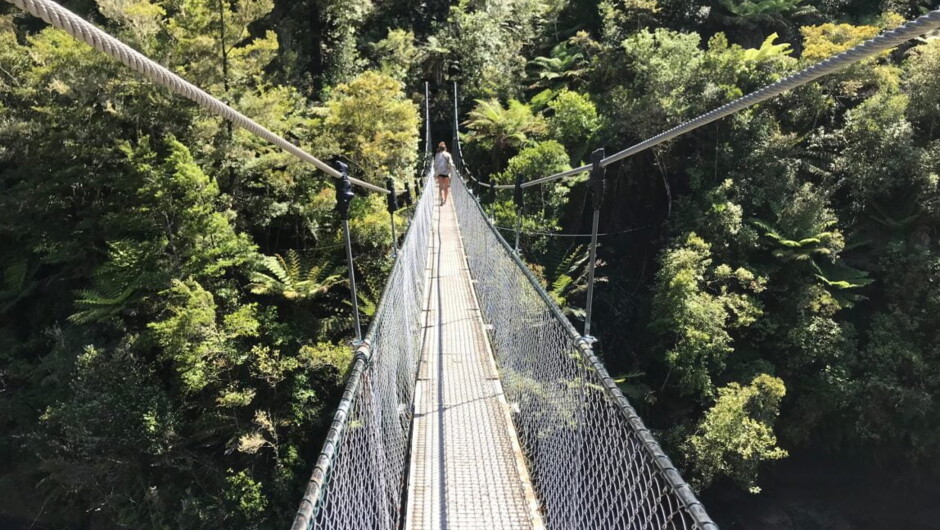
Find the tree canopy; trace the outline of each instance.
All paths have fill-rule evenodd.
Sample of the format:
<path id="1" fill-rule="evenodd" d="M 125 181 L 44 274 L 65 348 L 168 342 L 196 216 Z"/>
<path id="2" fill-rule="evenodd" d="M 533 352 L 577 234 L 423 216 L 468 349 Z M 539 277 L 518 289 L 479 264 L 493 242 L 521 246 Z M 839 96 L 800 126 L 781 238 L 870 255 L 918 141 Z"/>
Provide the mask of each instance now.
<path id="1" fill-rule="evenodd" d="M 332 181 L 266 143 L 139 78 L 115 61 L 9 7 L 0 7 L 0 513 L 18 519 L 89 528 L 286 528 L 307 479 L 353 354 L 341 226 L 335 217 Z M 837 504 L 754 508 L 750 499 L 801 494 L 784 477 L 807 473 L 821 459 L 861 475 L 852 487 L 878 489 L 874 478 L 888 468 L 917 485 L 940 480 L 940 41 L 933 33 L 607 168 L 593 325 L 603 361 L 699 494 L 757 510 L 709 509 L 721 524 L 760 528 L 775 508 L 820 527 L 856 520 Z M 921 1 L 723 0 L 476 0 L 411 2 L 404 0 L 72 0 L 63 4 L 321 158 L 344 157 L 355 176 L 376 184 L 411 181 L 418 163 L 424 81 L 430 81 L 433 141 L 451 139 L 452 84 L 457 83 L 464 158 L 472 175 L 501 184 L 533 179 L 581 165 L 594 149 L 619 150 L 840 52 L 930 8 Z M 587 259 L 583 237 L 590 224 L 590 198 L 583 177 L 527 189 L 525 206 L 517 211 L 509 193 L 483 197 L 497 226 L 522 229 L 522 256 L 580 330 L 584 313 Z M 366 286 L 381 286 L 391 267 L 388 215 L 381 197 L 355 198 L 351 222 L 357 275 Z M 882 527 L 899 524 L 866 507 L 855 507 Z"/>

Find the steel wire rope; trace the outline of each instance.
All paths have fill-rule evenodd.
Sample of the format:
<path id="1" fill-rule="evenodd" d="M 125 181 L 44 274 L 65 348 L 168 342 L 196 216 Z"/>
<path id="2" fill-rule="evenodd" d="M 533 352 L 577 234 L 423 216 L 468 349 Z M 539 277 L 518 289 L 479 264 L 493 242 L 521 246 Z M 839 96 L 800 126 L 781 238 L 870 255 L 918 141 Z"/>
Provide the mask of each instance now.
<path id="1" fill-rule="evenodd" d="M 115 59 L 141 74 L 148 79 L 196 103 L 203 108 L 268 141 L 300 159 L 311 164 L 332 177 L 341 178 L 341 173 L 294 144 L 281 137 L 183 78 L 51 0 L 5 0 L 10 3 Z M 386 189 L 358 179 L 350 178 L 350 183 L 384 194 L 389 193 Z"/>
<path id="2" fill-rule="evenodd" d="M 730 102 L 709 112 L 692 119 L 609 156 L 603 159 L 599 165 L 605 167 L 713 122 L 788 91 L 792 90 L 861 60 L 890 49 L 906 41 L 940 27 L 940 9 L 936 9 L 924 15 L 866 41 L 834 56 Z M 526 188 L 565 178 L 572 177 L 590 171 L 592 165 L 584 165 L 576 168 L 523 183 L 521 188 Z M 496 189 L 512 189 L 514 185 L 496 185 Z"/>
<path id="3" fill-rule="evenodd" d="M 350 159 L 344 157 L 342 161 L 350 166 L 361 171 L 364 171 L 364 168 L 358 163 Z M 395 192 L 397 194 L 401 194 L 406 192 L 408 190 L 402 189 L 396 189 Z M 390 191 L 386 188 L 381 188 L 387 195 Z M 350 179 L 351 182 L 354 179 Z M 392 177 L 393 179 L 396 177 Z"/>
<path id="4" fill-rule="evenodd" d="M 582 234 L 572 234 L 558 233 L 539 231 L 534 231 L 520 230 L 520 234 L 563 238 L 592 237 L 592 234 L 588 233 Z M 598 237 L 622 235 L 625 234 L 633 233 L 651 228 L 656 226 L 656 224 L 650 224 L 622 231 L 615 232 L 599 233 L 597 235 Z M 514 228 L 496 225 L 494 223 L 494 227 L 501 230 L 510 231 L 514 231 Z"/>

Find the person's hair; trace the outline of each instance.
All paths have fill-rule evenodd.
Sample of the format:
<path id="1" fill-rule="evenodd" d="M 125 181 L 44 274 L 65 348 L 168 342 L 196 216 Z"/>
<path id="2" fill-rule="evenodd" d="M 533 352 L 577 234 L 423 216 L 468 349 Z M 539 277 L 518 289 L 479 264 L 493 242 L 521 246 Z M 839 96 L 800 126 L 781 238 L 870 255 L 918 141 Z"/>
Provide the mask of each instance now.
<path id="1" fill-rule="evenodd" d="M 447 149 L 445 142 L 444 143 L 443 141 L 439 143 L 437 149 L 438 152 L 446 151 Z"/>

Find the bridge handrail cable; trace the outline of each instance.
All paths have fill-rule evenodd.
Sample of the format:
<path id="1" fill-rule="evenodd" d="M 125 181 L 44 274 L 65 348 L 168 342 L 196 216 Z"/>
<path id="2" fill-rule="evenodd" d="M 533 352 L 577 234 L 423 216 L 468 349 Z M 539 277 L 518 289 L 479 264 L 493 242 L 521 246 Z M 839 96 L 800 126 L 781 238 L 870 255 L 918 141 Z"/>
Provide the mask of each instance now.
<path id="1" fill-rule="evenodd" d="M 890 49 L 906 41 L 940 27 L 940 10 L 939 8 L 855 46 L 849 49 L 708 112 L 604 158 L 600 164 L 605 167 L 699 128 L 710 123 L 766 100 L 809 83 L 859 61 Z M 592 166 L 588 164 L 582 166 L 523 183 L 521 188 L 527 188 L 565 178 L 573 177 L 590 171 Z M 509 184 L 493 185 L 497 189 L 513 189 L 515 185 Z"/>
<path id="2" fill-rule="evenodd" d="M 156 83 L 196 103 L 203 108 L 268 141 L 300 159 L 311 164 L 332 177 L 341 178 L 341 173 L 302 149 L 268 129 L 129 46 L 51 0 L 6 0 L 6 1 L 64 31 L 73 37 L 112 57 Z M 390 193 L 386 189 L 358 179 L 350 178 L 351 183 L 382 194 Z"/>

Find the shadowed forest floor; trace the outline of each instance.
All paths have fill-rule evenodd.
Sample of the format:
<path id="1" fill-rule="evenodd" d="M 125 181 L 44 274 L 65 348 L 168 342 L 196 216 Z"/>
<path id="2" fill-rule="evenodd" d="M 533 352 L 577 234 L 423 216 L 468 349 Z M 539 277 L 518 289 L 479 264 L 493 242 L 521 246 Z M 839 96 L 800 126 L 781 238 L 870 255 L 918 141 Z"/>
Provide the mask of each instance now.
<path id="1" fill-rule="evenodd" d="M 749 495 L 730 485 L 713 487 L 702 499 L 712 516 L 722 529 L 805 530 L 934 530 L 940 520 L 940 481 L 916 483 L 914 470 L 865 469 L 860 465 L 803 455 L 795 455 L 777 466 L 772 472 L 768 472 L 760 495 Z"/>

